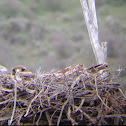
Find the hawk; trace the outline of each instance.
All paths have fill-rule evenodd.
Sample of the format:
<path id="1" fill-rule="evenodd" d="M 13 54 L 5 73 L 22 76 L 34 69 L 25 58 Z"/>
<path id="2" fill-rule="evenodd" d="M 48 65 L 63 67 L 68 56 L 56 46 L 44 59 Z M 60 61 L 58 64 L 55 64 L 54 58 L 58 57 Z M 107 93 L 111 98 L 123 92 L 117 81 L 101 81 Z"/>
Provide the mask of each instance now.
<path id="1" fill-rule="evenodd" d="M 22 80 L 26 80 L 31 81 L 29 80 L 34 79 L 35 75 L 36 74 L 32 74 L 34 73 L 28 71 L 24 66 L 20 65 L 13 67 L 11 73 L 12 71 L 12 75 L 13 79 L 17 81 L 17 82 L 21 82 Z"/>

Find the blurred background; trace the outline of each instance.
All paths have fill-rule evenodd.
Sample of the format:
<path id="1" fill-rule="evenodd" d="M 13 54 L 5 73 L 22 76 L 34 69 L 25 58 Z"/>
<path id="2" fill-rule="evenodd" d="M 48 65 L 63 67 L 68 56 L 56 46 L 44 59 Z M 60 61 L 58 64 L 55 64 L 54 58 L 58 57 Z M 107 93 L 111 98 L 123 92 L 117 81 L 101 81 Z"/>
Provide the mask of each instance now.
<path id="1" fill-rule="evenodd" d="M 86 68 L 97 64 L 93 53 L 84 19 L 82 10 L 81 5 L 79 0 L 0 0 L 0 64 L 8 68 L 11 72 L 11 68 L 16 65 L 23 65 L 29 69 L 30 71 L 35 72 L 40 66 L 42 71 L 48 72 L 54 69 L 58 70 L 62 68 L 66 67 L 72 64 L 84 64 Z M 99 34 L 100 42 L 107 41 L 108 43 L 108 61 L 110 69 L 117 69 L 121 66 L 124 70 L 126 68 L 126 5 L 126 0 L 96 0 L 97 15 L 98 19 L 99 29 Z M 126 72 L 123 71 L 120 77 L 119 82 L 126 86 Z"/>

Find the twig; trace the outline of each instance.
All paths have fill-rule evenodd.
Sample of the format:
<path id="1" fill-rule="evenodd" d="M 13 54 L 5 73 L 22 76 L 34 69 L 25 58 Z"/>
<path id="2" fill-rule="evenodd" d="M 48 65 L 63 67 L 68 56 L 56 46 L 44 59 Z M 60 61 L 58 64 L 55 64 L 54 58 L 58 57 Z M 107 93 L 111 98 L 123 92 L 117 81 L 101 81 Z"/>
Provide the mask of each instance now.
<path id="1" fill-rule="evenodd" d="M 97 82 L 96 75 L 95 76 L 95 83 L 96 89 L 96 93 L 98 97 L 101 101 L 106 107 L 106 108 L 110 109 L 103 101 L 99 95 L 98 92 Z"/>
<path id="2" fill-rule="evenodd" d="M 70 121 L 71 121 L 72 125 L 78 125 L 78 123 L 74 121 L 76 120 L 72 119 L 71 114 L 71 109 L 69 105 L 68 109 L 67 116 Z"/>
<path id="3" fill-rule="evenodd" d="M 126 118 L 126 115 L 124 114 L 119 114 L 121 115 L 115 114 L 113 115 L 106 115 L 105 118 L 116 117 L 122 117 Z"/>
<path id="4" fill-rule="evenodd" d="M 93 123 L 94 121 L 90 116 L 83 111 L 81 111 L 83 110 L 76 106 L 73 106 L 80 111 L 89 121 Z"/>
<path id="5" fill-rule="evenodd" d="M 38 124 L 41 118 L 43 112 L 40 112 L 40 114 L 36 122 L 36 125 L 40 125 Z"/>
<path id="6" fill-rule="evenodd" d="M 119 88 L 119 90 L 123 96 L 125 99 L 126 97 L 122 90 Z"/>
<path id="7" fill-rule="evenodd" d="M 38 95 L 35 96 L 30 103 L 27 110 L 26 114 L 23 116 L 26 117 L 27 116 L 29 111 L 31 107 L 31 105 L 35 100 L 44 90 L 44 88 L 42 88 L 40 92 L 39 91 Z"/>
<path id="8" fill-rule="evenodd" d="M 12 125 L 11 124 L 13 120 L 14 114 L 16 107 L 17 94 L 17 84 L 16 80 L 13 79 L 14 83 L 14 104 L 11 118 L 12 119 L 8 120 L 8 125 Z"/>
<path id="9" fill-rule="evenodd" d="M 85 98 L 82 98 L 81 102 L 78 108 L 78 109 L 75 110 L 76 113 L 82 106 L 84 104 Z"/>
<path id="10" fill-rule="evenodd" d="M 25 118 L 28 115 L 28 113 L 31 107 L 31 105 L 36 100 L 36 98 L 38 98 L 39 96 L 44 91 L 45 87 L 43 85 L 41 91 L 32 100 L 29 105 L 26 114 L 24 115 Z M 42 84 L 44 84 L 46 80 L 46 78 Z M 52 83 L 52 81 L 50 83 Z M 48 88 L 48 87 L 47 87 Z M 48 89 L 47 89 L 48 90 Z M 45 92 L 46 92 L 46 91 Z"/>
<path id="11" fill-rule="evenodd" d="M 68 99 L 67 99 L 63 105 L 61 110 L 60 113 L 59 117 L 58 118 L 57 125 L 59 125 L 59 123 L 60 123 L 63 111 L 68 102 L 69 102 Z"/>
<path id="12" fill-rule="evenodd" d="M 47 125 L 51 126 L 52 125 L 52 121 L 49 115 L 48 111 L 45 111 L 45 114 L 49 124 Z"/>
<path id="13" fill-rule="evenodd" d="M 52 122 L 53 117 L 58 110 L 59 109 L 56 109 L 51 116 L 51 120 Z"/>

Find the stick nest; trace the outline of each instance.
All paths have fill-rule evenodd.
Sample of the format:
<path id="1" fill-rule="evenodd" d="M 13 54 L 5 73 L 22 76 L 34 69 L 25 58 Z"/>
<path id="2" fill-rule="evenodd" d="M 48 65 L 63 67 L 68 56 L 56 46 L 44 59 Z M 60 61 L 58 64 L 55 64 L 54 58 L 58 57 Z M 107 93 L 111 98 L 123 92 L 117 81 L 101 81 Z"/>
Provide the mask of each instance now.
<path id="1" fill-rule="evenodd" d="M 12 77 L 12 74 L 5 72 L 0 72 L 0 125 L 6 124 L 12 119 L 12 126 L 13 125 L 23 125 L 27 124 L 32 125 L 41 125 L 39 124 L 48 125 L 75 125 L 79 124 L 88 125 L 126 125 L 126 98 L 121 89 L 121 85 L 113 81 L 116 77 L 117 71 L 106 69 L 102 70 L 100 69 L 102 65 L 94 66 L 96 67 L 86 68 L 82 65 L 72 65 L 72 66 L 65 68 L 60 71 L 53 73 L 40 74 L 40 71 L 36 72 L 34 78 L 26 76 L 19 81 L 18 81 Z M 14 110 L 14 100 L 16 100 L 16 106 Z M 12 112 L 14 112 L 14 117 L 12 117 Z M 14 93 L 16 89 L 16 94 Z"/>

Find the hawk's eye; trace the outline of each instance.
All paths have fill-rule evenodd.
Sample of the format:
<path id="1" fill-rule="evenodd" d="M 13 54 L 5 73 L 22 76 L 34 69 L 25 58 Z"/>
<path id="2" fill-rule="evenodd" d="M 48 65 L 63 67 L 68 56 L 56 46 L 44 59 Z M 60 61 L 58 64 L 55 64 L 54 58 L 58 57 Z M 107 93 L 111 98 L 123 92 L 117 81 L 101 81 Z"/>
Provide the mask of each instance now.
<path id="1" fill-rule="evenodd" d="M 26 71 L 26 69 L 22 68 L 22 71 Z"/>
<path id="2" fill-rule="evenodd" d="M 16 72 L 14 68 L 12 71 L 12 75 L 14 75 Z"/>

